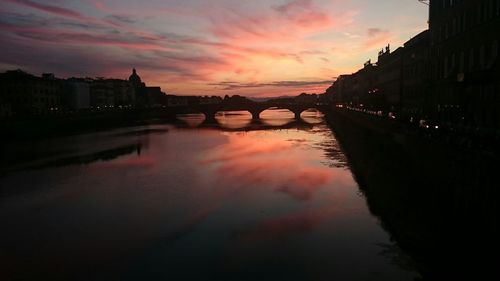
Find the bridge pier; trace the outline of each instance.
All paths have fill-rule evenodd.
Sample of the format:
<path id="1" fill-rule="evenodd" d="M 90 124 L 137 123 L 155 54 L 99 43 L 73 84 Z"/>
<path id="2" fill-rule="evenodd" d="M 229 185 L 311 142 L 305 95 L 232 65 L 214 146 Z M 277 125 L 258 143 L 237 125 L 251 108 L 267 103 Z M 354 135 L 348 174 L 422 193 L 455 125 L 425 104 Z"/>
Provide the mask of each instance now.
<path id="1" fill-rule="evenodd" d="M 206 111 L 202 113 L 205 115 L 205 119 L 204 123 L 208 124 L 212 124 L 217 123 L 215 116 L 217 112 L 218 111 Z"/>
<path id="2" fill-rule="evenodd" d="M 262 111 L 258 110 L 253 110 L 255 111 L 250 111 L 250 112 L 252 115 L 252 120 L 260 120 L 260 115 Z"/>
<path id="3" fill-rule="evenodd" d="M 301 115 L 302 111 L 293 111 L 293 112 L 295 116 L 296 121 L 297 120 L 300 120 L 301 119 Z"/>

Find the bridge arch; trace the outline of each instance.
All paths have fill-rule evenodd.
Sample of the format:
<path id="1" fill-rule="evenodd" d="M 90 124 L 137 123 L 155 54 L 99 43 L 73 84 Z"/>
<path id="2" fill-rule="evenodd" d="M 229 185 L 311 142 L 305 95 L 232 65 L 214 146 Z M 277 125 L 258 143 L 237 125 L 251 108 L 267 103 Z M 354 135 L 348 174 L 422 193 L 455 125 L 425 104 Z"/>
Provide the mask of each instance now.
<path id="1" fill-rule="evenodd" d="M 205 105 L 189 106 L 182 109 L 177 109 L 182 111 L 178 113 L 193 113 L 197 112 L 201 113 L 205 115 L 205 122 L 216 122 L 216 115 L 218 112 L 231 111 L 248 111 L 252 116 L 252 120 L 259 120 L 261 117 L 261 113 L 266 110 L 274 108 L 281 109 L 286 109 L 290 111 L 294 114 L 295 119 L 299 120 L 303 112 L 309 109 L 315 109 L 321 112 L 325 112 L 322 106 L 313 104 L 289 104 L 275 103 L 269 102 L 271 103 L 253 103 L 233 105 L 229 104 L 221 104 Z"/>
<path id="2" fill-rule="evenodd" d="M 312 124 L 318 124 L 323 122 L 324 121 L 325 113 L 324 111 L 319 109 L 315 107 L 310 107 L 301 112 L 301 120 L 302 120 L 307 123 Z"/>
<path id="3" fill-rule="evenodd" d="M 291 115 L 290 119 L 293 119 L 295 116 L 294 112 L 288 108 L 284 107 L 273 106 L 269 106 L 261 111 L 259 114 L 259 118 L 264 119 L 267 117 L 269 118 L 273 111 L 278 110 L 284 111 L 283 110 Z M 285 117 L 281 116 L 281 117 L 286 118 L 288 117 Z"/>
<path id="4" fill-rule="evenodd" d="M 174 118 L 179 122 L 181 122 L 189 127 L 197 127 L 204 123 L 206 120 L 206 116 L 201 112 L 196 112 L 192 111 L 194 112 L 181 112 L 174 114 Z"/>
<path id="5" fill-rule="evenodd" d="M 322 106 L 313 104 L 308 104 L 304 105 L 291 105 L 287 108 L 291 111 L 294 112 L 295 116 L 295 117 L 297 120 L 301 118 L 302 113 L 308 110 L 313 109 L 314 109 L 320 112 L 324 112 L 324 108 Z"/>
<path id="6" fill-rule="evenodd" d="M 220 110 L 215 114 L 216 122 L 222 127 L 232 129 L 245 128 L 253 122 L 252 115 L 248 110 Z"/>

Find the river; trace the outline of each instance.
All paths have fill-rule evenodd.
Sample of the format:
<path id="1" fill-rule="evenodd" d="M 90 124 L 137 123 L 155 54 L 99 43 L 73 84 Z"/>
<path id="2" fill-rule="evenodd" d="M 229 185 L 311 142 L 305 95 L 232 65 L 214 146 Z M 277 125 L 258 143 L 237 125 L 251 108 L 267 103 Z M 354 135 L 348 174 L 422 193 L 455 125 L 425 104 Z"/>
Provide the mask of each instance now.
<path id="1" fill-rule="evenodd" d="M 269 110 L 262 113 L 260 122 L 251 121 L 251 115 L 240 112 L 227 112 L 217 117 L 219 124 L 206 126 L 199 115 L 180 116 L 178 123 L 116 129 L 104 132 L 21 143 L 8 149 L 10 155 L 18 153 L 22 159 L 0 174 L 0 280 L 309 280 L 413 280 L 419 276 L 409 259 L 392 240 L 369 209 L 364 196 L 354 178 L 347 161 L 332 132 L 318 111 L 306 111 L 300 121 L 295 121 L 289 111 Z"/>

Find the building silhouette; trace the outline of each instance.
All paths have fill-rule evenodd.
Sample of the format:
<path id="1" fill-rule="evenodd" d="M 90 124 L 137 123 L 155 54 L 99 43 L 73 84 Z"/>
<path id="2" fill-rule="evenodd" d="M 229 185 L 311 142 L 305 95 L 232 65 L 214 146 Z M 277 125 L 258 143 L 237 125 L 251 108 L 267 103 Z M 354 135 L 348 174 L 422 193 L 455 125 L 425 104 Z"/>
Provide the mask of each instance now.
<path id="1" fill-rule="evenodd" d="M 65 104 L 68 110 L 72 111 L 76 111 L 87 110 L 90 108 L 90 84 L 88 79 L 76 78 L 71 78 L 66 81 L 65 86 L 65 95 L 63 95 L 63 104 Z"/>
<path id="2" fill-rule="evenodd" d="M 136 106 L 143 107 L 160 107 L 164 106 L 168 103 L 166 95 L 162 92 L 160 87 L 157 86 L 149 87 L 142 81 L 141 77 L 137 74 L 137 70 L 133 67 L 132 73 L 129 77 L 128 81 L 132 86 L 134 90 L 135 94 L 136 102 Z"/>
<path id="3" fill-rule="evenodd" d="M 429 30 L 425 30 L 408 41 L 401 47 L 392 52 L 388 46 L 380 52 L 376 63 L 367 62 L 363 68 L 352 74 L 341 75 L 326 92 L 330 100 L 340 106 L 344 105 L 364 111 L 380 111 L 384 114 L 393 114 L 402 120 L 431 119 L 441 124 L 443 128 L 464 133 L 494 136 L 500 135 L 500 76 L 498 52 L 500 36 L 500 0 L 490 0 L 466 1 L 462 0 L 430 0 L 429 17 Z"/>
<path id="4" fill-rule="evenodd" d="M 0 73 L 0 117 L 40 115 L 47 115 L 61 109 L 61 98 L 63 90 L 63 84 L 61 80 L 56 78 L 53 74 L 45 74 L 41 77 L 37 77 L 21 70 L 14 70 Z"/>
<path id="5" fill-rule="evenodd" d="M 149 87 L 143 82 L 134 68 L 128 80 L 103 78 L 104 77 L 90 78 L 77 78 L 61 79 L 52 74 L 44 74 L 40 77 L 18 70 L 7 71 L 0 74 L 0 118 L 4 119 L 15 118 L 29 118 L 33 117 L 86 112 L 110 111 L 131 108 L 145 108 L 162 107 L 167 105 L 167 96 L 162 92 L 160 87 Z"/>
<path id="6" fill-rule="evenodd" d="M 500 36 L 500 0 L 478 0 L 472 1 L 456 0 L 454 1 L 431 1 L 429 20 L 431 61 L 430 59 L 431 89 L 429 96 L 431 101 L 429 111 L 432 117 L 448 125 L 463 129 L 479 129 L 484 132 L 498 131 L 500 120 L 499 110 L 500 98 L 498 47 Z"/>
<path id="7" fill-rule="evenodd" d="M 429 65 L 429 31 L 427 30 L 422 32 L 404 44 L 402 59 L 401 82 L 401 112 L 402 118 L 409 119 L 413 118 L 416 119 L 425 117 L 424 108 L 427 101 L 426 93 L 429 91 L 429 80 L 430 76 L 428 71 Z"/>

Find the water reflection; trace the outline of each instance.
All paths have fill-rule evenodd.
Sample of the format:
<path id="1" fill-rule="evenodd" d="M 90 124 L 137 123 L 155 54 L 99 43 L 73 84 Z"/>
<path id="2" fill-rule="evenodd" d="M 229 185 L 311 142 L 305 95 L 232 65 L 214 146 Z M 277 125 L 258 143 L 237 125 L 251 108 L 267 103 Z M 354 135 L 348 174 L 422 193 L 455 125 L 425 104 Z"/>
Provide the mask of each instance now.
<path id="1" fill-rule="evenodd" d="M 53 165 L 43 170 L 28 170 L 10 174 L 0 180 L 1 185 L 20 190 L 0 197 L 0 239 L 1 259 L 8 261 L 5 273 L 7 280 L 21 276 L 26 279 L 75 280 L 117 279 L 126 280 L 412 280 L 417 274 L 392 264 L 391 258 L 380 254 L 384 250 L 378 245 L 392 245 L 390 239 L 370 213 L 363 197 L 358 195 L 358 187 L 331 132 L 318 115 L 315 126 L 298 120 L 270 129 L 271 125 L 250 123 L 243 129 L 229 129 L 246 117 L 231 114 L 223 116 L 220 127 L 200 127 L 195 130 L 162 125 L 107 133 L 90 143 L 91 136 L 84 136 L 79 144 L 80 156 L 97 147 L 107 147 L 104 161 L 90 161 L 83 165 Z M 123 143 L 141 144 L 134 150 L 124 150 Z M 107 157 L 108 150 L 117 152 L 122 149 L 115 158 Z M 289 117 L 278 116 L 281 121 Z M 164 132 L 147 134 L 139 132 Z"/>
<path id="2" fill-rule="evenodd" d="M 115 159 L 121 156 L 134 153 L 140 154 L 142 146 L 139 142 L 139 144 L 133 144 L 91 153 L 67 157 L 51 161 L 38 165 L 31 166 L 31 168 L 38 168 L 61 167 L 73 165 L 87 165 L 95 162 L 102 161 L 110 161 Z"/>
<path id="3" fill-rule="evenodd" d="M 281 126 L 285 125 L 294 121 L 295 117 L 294 113 L 286 109 L 270 109 L 263 111 L 260 115 L 260 117 L 263 123 L 272 126 Z"/>
<path id="4" fill-rule="evenodd" d="M 265 131 L 261 133 L 249 134 L 234 134 L 228 135 L 228 143 L 220 146 L 208 153 L 204 163 L 212 165 L 217 186 L 225 186 L 230 185 L 235 189 L 250 189 L 259 188 L 265 184 L 274 191 L 284 193 L 298 200 L 309 200 L 316 191 L 332 180 L 333 174 L 327 167 L 308 165 L 304 157 L 304 152 L 295 148 L 301 146 L 291 141 L 287 141 L 286 134 L 280 137 L 274 136 L 270 138 Z M 301 134 L 296 131 L 296 135 Z"/>
<path id="5" fill-rule="evenodd" d="M 195 128 L 200 126 L 204 122 L 206 118 L 204 114 L 200 113 L 195 113 L 193 114 L 179 114 L 177 115 L 177 119 L 181 121 L 189 127 L 191 128 Z"/>
<path id="6" fill-rule="evenodd" d="M 252 116 L 250 112 L 246 111 L 226 111 L 220 113 L 216 115 L 216 119 L 219 125 L 224 128 L 233 129 L 245 128 L 252 123 Z"/>
<path id="7" fill-rule="evenodd" d="M 319 111 L 316 109 L 311 109 L 304 111 L 301 115 L 301 119 L 306 122 L 312 124 L 318 124 L 323 122 L 324 114 Z"/>

